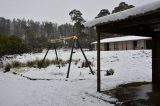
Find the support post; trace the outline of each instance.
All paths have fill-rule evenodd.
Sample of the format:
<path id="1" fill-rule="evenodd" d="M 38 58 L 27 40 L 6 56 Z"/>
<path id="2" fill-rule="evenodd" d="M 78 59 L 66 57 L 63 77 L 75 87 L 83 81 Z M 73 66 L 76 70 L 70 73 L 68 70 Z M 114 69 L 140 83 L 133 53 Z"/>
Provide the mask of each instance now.
<path id="1" fill-rule="evenodd" d="M 156 91 L 160 92 L 160 36 L 153 35 L 152 38 L 152 76 L 153 90 Z"/>
<path id="2" fill-rule="evenodd" d="M 54 46 L 56 57 L 56 61 L 57 59 L 59 70 L 60 68 L 59 60 L 58 57 L 57 52 L 56 48 L 57 50 L 56 45 L 54 42 Z"/>
<path id="3" fill-rule="evenodd" d="M 48 53 L 51 47 L 51 45 L 49 45 L 46 53 L 40 65 L 40 68 L 42 68 L 43 64 Z"/>
<path id="4" fill-rule="evenodd" d="M 97 91 L 100 92 L 101 90 L 101 78 L 100 65 L 100 32 L 97 28 Z"/>
<path id="5" fill-rule="evenodd" d="M 70 67 L 71 65 L 72 57 L 73 51 L 75 40 L 73 40 L 73 42 L 71 52 L 69 63 L 67 74 L 67 77 L 65 78 L 69 78 Z"/>
<path id="6" fill-rule="evenodd" d="M 86 61 L 89 67 L 92 74 L 94 75 L 94 73 L 92 69 L 86 56 L 84 53 L 84 52 L 77 38 L 76 40 L 78 45 Z"/>

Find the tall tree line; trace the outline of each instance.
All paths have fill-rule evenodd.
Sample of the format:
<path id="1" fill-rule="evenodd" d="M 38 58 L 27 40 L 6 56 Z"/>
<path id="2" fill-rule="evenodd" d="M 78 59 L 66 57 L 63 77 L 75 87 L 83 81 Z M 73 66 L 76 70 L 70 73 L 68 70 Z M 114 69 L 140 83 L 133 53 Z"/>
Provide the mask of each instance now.
<path id="1" fill-rule="evenodd" d="M 71 35 L 77 35 L 79 38 L 82 45 L 82 47 L 87 47 L 89 46 L 87 45 L 96 40 L 96 34 L 95 29 L 91 28 L 84 28 L 83 24 L 85 21 L 83 17 L 82 18 L 82 14 L 79 10 L 73 9 L 69 14 L 71 18 L 72 22 L 74 22 L 74 25 L 66 23 L 67 24 L 57 25 L 57 23 L 47 22 L 42 22 L 42 23 L 35 21 L 31 20 L 19 19 L 15 19 L 11 20 L 0 17 L 0 34 L 6 35 L 8 36 L 12 35 L 16 35 L 20 37 L 27 43 L 33 47 L 46 47 L 48 39 L 51 39 L 63 37 Z M 103 16 L 105 16 L 118 12 L 134 7 L 133 5 L 129 5 L 124 2 L 121 2 L 118 6 L 114 8 L 112 12 L 111 12 L 107 9 L 102 9 L 95 18 L 99 18 Z M 104 37 L 102 35 L 102 39 L 103 38 L 107 36 L 104 33 Z"/>
<path id="2" fill-rule="evenodd" d="M 38 47 L 46 47 L 48 39 L 56 39 L 61 37 L 77 35 L 81 35 L 84 37 L 79 37 L 80 39 L 83 38 L 83 40 L 81 40 L 83 48 L 84 47 L 88 47 L 86 46 L 91 42 L 95 40 L 95 39 L 90 41 L 88 40 L 88 36 L 91 32 L 92 33 L 92 35 L 94 30 L 87 30 L 88 34 L 86 34 L 82 33 L 82 29 L 81 26 L 82 26 L 81 22 L 78 21 L 76 24 L 77 25 L 67 24 L 69 23 L 58 25 L 56 24 L 58 23 L 46 22 L 42 22 L 42 23 L 35 21 L 31 20 L 19 19 L 13 19 L 13 20 L 2 18 L 4 17 L 0 17 L 0 34 L 9 36 L 14 35 L 16 35 L 23 39 L 25 42 L 33 47 L 37 48 Z M 72 44 L 68 45 L 71 46 L 71 45 Z M 86 44 L 87 42 L 87 45 Z"/>
<path id="3" fill-rule="evenodd" d="M 19 19 L 15 19 L 11 20 L 0 17 L 0 34 L 9 36 L 12 35 L 16 35 L 23 39 L 23 40 L 29 44 L 34 47 L 39 45 L 40 42 L 37 41 L 40 41 L 50 39 L 57 38 L 61 36 L 73 35 L 72 34 L 74 33 L 73 26 L 74 25 L 68 24 L 69 23 L 63 24 L 58 26 L 57 23 L 47 22 L 42 22 L 42 23 L 35 21 L 31 20 Z"/>

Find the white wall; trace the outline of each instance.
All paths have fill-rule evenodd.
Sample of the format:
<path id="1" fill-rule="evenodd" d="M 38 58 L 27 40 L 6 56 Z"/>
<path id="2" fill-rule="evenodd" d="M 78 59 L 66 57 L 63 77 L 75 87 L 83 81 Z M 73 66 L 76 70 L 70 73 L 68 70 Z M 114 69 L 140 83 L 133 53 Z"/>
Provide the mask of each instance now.
<path id="1" fill-rule="evenodd" d="M 124 41 L 122 42 L 113 42 L 109 43 L 109 49 L 110 51 L 114 51 L 115 49 L 115 45 L 117 45 L 117 50 L 134 50 L 135 49 L 134 44 L 133 42 L 135 41 Z M 146 49 L 146 45 L 145 41 L 147 40 L 138 40 L 137 43 L 137 49 L 143 49 L 141 48 Z M 102 43 L 100 48 L 102 51 L 105 50 L 105 43 Z M 94 45 L 94 50 L 97 50 L 96 44 L 91 44 Z"/>

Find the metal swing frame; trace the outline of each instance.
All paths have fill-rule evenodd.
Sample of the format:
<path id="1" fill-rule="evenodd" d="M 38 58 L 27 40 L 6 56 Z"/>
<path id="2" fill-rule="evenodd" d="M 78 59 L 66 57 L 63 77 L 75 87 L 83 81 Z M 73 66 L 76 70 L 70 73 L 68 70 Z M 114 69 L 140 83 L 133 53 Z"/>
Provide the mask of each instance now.
<path id="1" fill-rule="evenodd" d="M 75 44 L 76 42 L 81 51 L 83 55 L 90 70 L 93 76 L 94 74 L 94 73 L 92 69 L 86 56 L 81 46 L 79 40 L 78 42 L 78 37 L 76 36 L 69 36 L 71 37 L 67 37 L 59 39 L 53 39 L 49 41 L 51 43 L 48 47 L 47 51 L 42 61 L 41 66 L 42 67 L 46 57 L 51 47 L 51 44 L 55 45 L 54 46 L 56 57 L 56 59 L 58 63 L 58 67 L 60 68 L 60 65 L 58 56 L 57 52 L 56 43 L 59 43 L 64 41 L 65 40 L 73 40 L 72 43 L 71 53 L 70 56 L 68 69 L 66 78 L 69 78 L 70 69 L 72 60 L 73 52 L 74 54 L 73 49 L 75 48 Z"/>

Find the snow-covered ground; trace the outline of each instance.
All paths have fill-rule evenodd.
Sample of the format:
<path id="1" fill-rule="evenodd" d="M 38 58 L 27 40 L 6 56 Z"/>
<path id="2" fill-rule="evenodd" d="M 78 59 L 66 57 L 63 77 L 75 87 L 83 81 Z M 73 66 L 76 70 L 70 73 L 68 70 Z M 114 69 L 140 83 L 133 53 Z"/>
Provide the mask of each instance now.
<path id="1" fill-rule="evenodd" d="M 114 105 L 109 103 L 117 100 L 109 96 L 96 92 L 96 75 L 91 75 L 89 68 L 79 68 L 84 60 L 82 53 L 78 50 L 75 51 L 77 52 L 73 54 L 73 60 L 80 60 L 77 65 L 73 61 L 71 66 L 70 75 L 68 79 L 66 78 L 68 66 L 68 64 L 63 67 L 59 68 L 53 65 L 49 66 L 50 67 L 40 69 L 36 68 L 29 68 L 29 67 L 17 69 L 11 69 L 11 72 L 3 73 L 1 68 L 0 75 L 0 106 L 83 106 L 81 105 L 90 106 L 98 106 L 96 105 L 105 106 L 110 106 Z M 120 84 L 142 81 L 151 81 L 152 77 L 151 64 L 151 50 L 130 50 L 126 51 L 101 51 L 101 64 L 102 90 L 108 90 L 113 88 Z M 17 56 L 12 59 L 6 59 L 2 62 L 6 63 L 10 63 L 14 61 L 26 62 L 30 60 L 42 59 L 44 57 L 46 50 L 41 53 L 33 54 L 25 54 L 22 56 Z M 87 57 L 93 64 L 92 68 L 96 73 L 96 51 L 84 51 Z M 64 60 L 68 60 L 70 55 L 70 51 L 58 50 L 59 57 Z M 114 70 L 114 75 L 110 76 L 105 76 L 106 70 L 111 68 Z M 54 59 L 55 55 L 54 50 L 49 52 L 47 59 Z M 30 80 L 21 76 L 21 75 L 32 78 L 43 79 L 51 79 L 49 80 Z M 20 75 L 17 75 L 12 74 L 13 70 L 14 71 Z M 108 101 L 110 102 L 104 102 L 104 100 Z"/>

